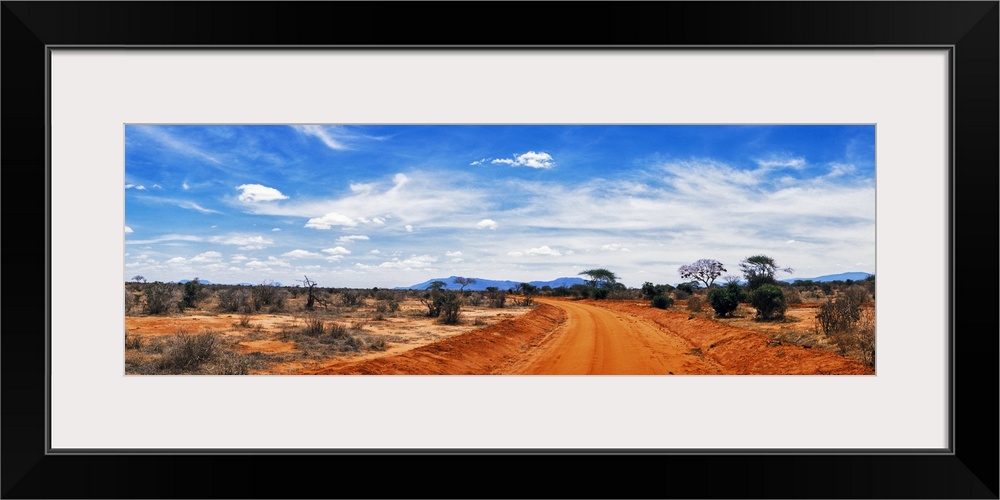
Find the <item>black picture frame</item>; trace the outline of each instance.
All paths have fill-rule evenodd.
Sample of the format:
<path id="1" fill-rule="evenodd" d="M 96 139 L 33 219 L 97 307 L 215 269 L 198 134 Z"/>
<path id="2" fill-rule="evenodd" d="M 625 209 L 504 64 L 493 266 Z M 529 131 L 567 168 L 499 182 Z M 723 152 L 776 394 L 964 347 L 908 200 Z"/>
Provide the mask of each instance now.
<path id="1" fill-rule="evenodd" d="M 999 2 L 583 2 L 579 3 L 405 2 L 2 2 L 2 7 L 2 148 L 8 228 L 19 232 L 2 247 L 7 263 L 31 274 L 17 277 L 17 291 L 5 295 L 8 328 L 2 338 L 2 494 L 4 498 L 300 498 L 318 496 L 405 498 L 426 497 L 793 498 L 998 498 L 997 310 L 996 287 L 998 244 L 998 94 Z M 51 455 L 46 450 L 46 334 L 37 318 L 48 318 L 49 245 L 47 201 L 42 187 L 47 185 L 47 46 L 128 46 L 462 46 L 715 47 L 951 47 L 953 161 L 951 221 L 953 350 L 951 452 L 942 454 L 702 454 L 684 455 L 483 453 L 441 454 L 436 453 L 335 455 L 263 454 L 123 454 Z M 540 28 L 516 37 L 507 28 L 528 20 Z M 305 466 L 325 468 L 330 474 L 313 478 Z M 556 463 L 574 472 L 569 478 L 557 472 Z M 454 19 L 467 19 L 470 27 L 455 26 Z"/>

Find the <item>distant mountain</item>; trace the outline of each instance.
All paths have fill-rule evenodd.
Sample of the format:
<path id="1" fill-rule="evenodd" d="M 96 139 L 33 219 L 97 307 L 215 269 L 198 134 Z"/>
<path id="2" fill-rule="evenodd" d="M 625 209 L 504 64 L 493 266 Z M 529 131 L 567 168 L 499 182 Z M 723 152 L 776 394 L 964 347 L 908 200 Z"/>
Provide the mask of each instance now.
<path id="1" fill-rule="evenodd" d="M 201 284 L 205 285 L 209 285 L 213 284 L 212 282 L 207 280 L 200 279 L 197 281 Z M 177 283 L 181 284 L 185 284 L 193 280 L 184 279 L 177 282 Z"/>
<path id="2" fill-rule="evenodd" d="M 223 283 L 215 283 L 208 280 L 198 279 L 199 283 L 206 285 L 227 285 Z M 184 284 L 194 280 L 185 279 L 174 282 L 167 282 L 170 284 Z M 235 286 L 257 286 L 261 284 L 257 284 L 243 282 L 235 284 Z M 276 287 L 280 287 L 285 286 L 279 282 L 272 282 L 268 284 Z M 234 286 L 233 284 L 228 286 Z"/>
<path id="3" fill-rule="evenodd" d="M 464 290 L 471 291 L 483 291 L 488 287 L 495 287 L 501 290 L 507 290 L 516 287 L 522 282 L 518 281 L 502 280 L 494 280 L 479 278 L 473 278 L 476 282 L 466 286 Z M 531 281 L 530 284 L 540 288 L 544 286 L 548 286 L 555 288 L 562 286 L 570 287 L 576 284 L 587 284 L 587 281 L 581 278 L 573 277 L 563 277 L 548 281 Z M 434 278 L 421 283 L 406 287 L 396 287 L 397 290 L 425 290 L 435 281 L 441 281 L 446 283 L 445 289 L 452 290 L 459 290 L 463 287 L 454 283 L 456 276 L 452 276 L 447 278 Z"/>
<path id="4" fill-rule="evenodd" d="M 849 279 L 855 281 L 861 281 L 872 275 L 866 272 L 846 272 L 842 273 L 809 278 L 793 278 L 780 280 L 780 281 L 790 283 L 800 280 L 809 280 L 817 282 L 845 281 Z"/>

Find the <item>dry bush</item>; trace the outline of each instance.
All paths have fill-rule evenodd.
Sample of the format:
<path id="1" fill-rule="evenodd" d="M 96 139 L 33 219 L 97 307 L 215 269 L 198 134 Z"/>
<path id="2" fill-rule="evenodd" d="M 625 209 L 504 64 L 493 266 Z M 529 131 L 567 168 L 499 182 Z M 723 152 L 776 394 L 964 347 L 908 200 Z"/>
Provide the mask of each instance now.
<path id="1" fill-rule="evenodd" d="M 859 318 L 850 328 L 834 333 L 833 338 L 840 349 L 841 354 L 853 356 L 869 366 L 874 367 L 876 350 L 875 325 L 875 312 L 871 309 L 864 309 L 859 313 Z"/>
<path id="2" fill-rule="evenodd" d="M 194 335 L 179 333 L 167 339 L 163 347 L 163 354 L 157 362 L 157 369 L 174 373 L 181 372 L 193 372 L 198 370 L 203 364 L 208 362 L 220 353 L 220 340 L 219 335 L 213 332 L 206 331 L 205 333 Z"/>
<path id="3" fill-rule="evenodd" d="M 254 310 L 253 300 L 251 290 L 244 287 L 229 287 L 218 290 L 216 296 L 219 309 L 224 312 L 236 312 L 249 313 Z"/>
<path id="4" fill-rule="evenodd" d="M 240 354 L 229 351 L 223 351 L 217 358 L 211 368 L 210 373 L 214 375 L 247 375 L 251 369 L 259 367 L 253 356 Z"/>
<path id="5" fill-rule="evenodd" d="M 131 335 L 127 333 L 125 335 L 125 349 L 131 349 L 138 350 L 142 348 L 144 344 L 142 337 L 138 335 Z"/>
<path id="6" fill-rule="evenodd" d="M 797 289 L 790 287 L 784 290 L 785 296 L 785 300 L 787 304 L 800 304 L 803 302 L 801 294 Z"/>
<path id="7" fill-rule="evenodd" d="M 152 315 L 157 315 L 167 313 L 172 306 L 175 306 L 180 295 L 180 291 L 171 285 L 163 283 L 154 283 L 146 285 L 144 290 L 145 306 L 145 313 Z"/>
<path id="8" fill-rule="evenodd" d="M 695 312 L 700 312 L 704 309 L 705 305 L 705 301 L 702 297 L 697 295 L 694 295 L 688 298 L 686 309 L 690 311 Z"/>
<path id="9" fill-rule="evenodd" d="M 247 313 L 243 313 L 239 315 L 239 326 L 243 328 L 249 328 L 251 325 L 251 315 Z"/>
<path id="10" fill-rule="evenodd" d="M 481 316 L 477 316 L 474 320 L 474 325 L 477 326 L 484 326 L 488 325 L 488 323 L 485 318 Z"/>
<path id="11" fill-rule="evenodd" d="M 364 305 L 365 293 L 359 290 L 345 290 L 340 293 L 341 304 L 350 309 L 355 309 Z"/>
<path id="12" fill-rule="evenodd" d="M 307 316 L 304 320 L 304 325 L 302 332 L 307 335 L 314 336 L 318 336 L 323 335 L 326 331 L 326 324 L 322 319 L 316 316 Z"/>

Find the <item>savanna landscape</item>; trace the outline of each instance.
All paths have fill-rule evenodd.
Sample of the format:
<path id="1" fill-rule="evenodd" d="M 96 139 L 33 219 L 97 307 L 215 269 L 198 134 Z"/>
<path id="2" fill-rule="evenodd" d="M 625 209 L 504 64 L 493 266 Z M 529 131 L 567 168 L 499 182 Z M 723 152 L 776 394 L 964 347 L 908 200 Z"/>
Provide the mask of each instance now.
<path id="1" fill-rule="evenodd" d="M 254 286 L 211 286 L 194 280 L 183 284 L 143 283 L 141 279 L 126 284 L 125 365 L 126 374 L 199 374 L 222 375 L 273 374 L 403 374 L 638 375 L 873 374 L 875 361 L 874 276 L 860 282 L 815 283 L 803 281 L 774 287 L 780 297 L 752 298 L 738 282 L 702 289 L 689 282 L 676 287 L 646 283 L 641 290 L 616 286 L 614 279 L 569 287 L 539 289 L 525 282 L 512 290 L 489 289 L 482 291 L 448 290 L 444 281 L 435 281 L 428 290 L 338 289 L 322 288 L 304 276 L 307 286 L 281 287 L 265 283 Z M 608 270 L 590 270 L 601 276 L 615 276 Z"/>
<path id="2" fill-rule="evenodd" d="M 870 375 L 875 373 L 875 127 L 871 125 L 189 125 L 125 125 L 123 365 L 127 375 L 704 375 Z"/>

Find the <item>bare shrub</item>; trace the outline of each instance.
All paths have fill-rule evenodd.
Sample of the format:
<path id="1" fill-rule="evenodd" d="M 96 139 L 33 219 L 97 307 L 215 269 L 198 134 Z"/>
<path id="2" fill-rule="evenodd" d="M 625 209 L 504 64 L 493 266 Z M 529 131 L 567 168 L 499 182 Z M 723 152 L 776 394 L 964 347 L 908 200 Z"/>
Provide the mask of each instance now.
<path id="1" fill-rule="evenodd" d="M 849 328 L 832 334 L 834 341 L 840 349 L 841 354 L 853 356 L 869 366 L 874 368 L 876 351 L 875 332 L 875 314 L 873 309 L 865 309 L 860 312 L 858 321 Z"/>
<path id="2" fill-rule="evenodd" d="M 341 304 L 348 308 L 354 309 L 364 305 L 365 292 L 357 290 L 345 290 L 340 294 Z"/>
<path id="3" fill-rule="evenodd" d="M 700 296 L 694 295 L 688 298 L 686 309 L 690 311 L 699 312 L 703 310 L 705 306 L 705 300 Z"/>
<path id="4" fill-rule="evenodd" d="M 217 293 L 218 308 L 222 311 L 227 312 L 239 312 L 248 313 L 252 312 L 254 308 L 250 289 L 243 287 L 229 287 L 221 289 Z"/>
<path id="5" fill-rule="evenodd" d="M 288 292 L 274 285 L 274 282 L 266 281 L 251 289 L 252 301 L 252 306 L 254 311 L 260 311 L 266 308 L 271 312 L 281 312 L 285 310 L 285 306 L 288 295 Z"/>
<path id="6" fill-rule="evenodd" d="M 504 308 L 507 298 L 507 292 L 500 290 L 496 287 L 487 287 L 486 296 L 487 301 L 490 307 L 495 308 Z"/>
<path id="7" fill-rule="evenodd" d="M 469 305 L 474 307 L 478 307 L 482 305 L 484 301 L 484 297 L 482 293 L 477 292 L 473 292 L 467 296 L 466 300 Z"/>
<path id="8" fill-rule="evenodd" d="M 133 292 L 126 287 L 125 290 L 125 314 L 129 314 L 138 301 L 137 302 L 137 297 L 133 293 Z"/>
<path id="9" fill-rule="evenodd" d="M 171 372 L 192 372 L 197 370 L 205 363 L 213 359 L 219 352 L 219 335 L 213 332 L 206 332 L 201 334 L 193 335 L 181 333 L 175 334 L 167 340 L 164 346 L 163 353 L 157 363 L 159 369 Z"/>
<path id="10" fill-rule="evenodd" d="M 825 334 L 829 335 L 850 330 L 860 320 L 862 304 L 868 300 L 868 292 L 860 286 L 852 286 L 835 299 L 829 299 L 821 306 L 816 318 Z"/>
<path id="11" fill-rule="evenodd" d="M 254 368 L 256 364 L 252 356 L 240 354 L 228 351 L 224 351 L 214 363 L 210 373 L 216 375 L 245 375 L 249 374 L 250 369 Z"/>
<path id="12" fill-rule="evenodd" d="M 176 302 L 175 295 L 179 295 L 178 291 L 169 284 L 161 283 L 146 284 L 144 291 L 145 305 L 145 313 L 153 315 L 165 314 Z"/>
<path id="13" fill-rule="evenodd" d="M 251 315 L 247 313 L 239 314 L 239 326 L 243 328 L 249 328 L 251 325 Z"/>
<path id="14" fill-rule="evenodd" d="M 800 291 L 794 288 L 790 287 L 784 290 L 785 296 L 785 300 L 787 304 L 800 304 L 803 302 Z"/>
<path id="15" fill-rule="evenodd" d="M 138 335 L 131 335 L 127 333 L 125 335 L 125 349 L 131 349 L 138 350 L 142 348 L 144 344 L 142 337 Z"/>
<path id="16" fill-rule="evenodd" d="M 474 320 L 473 324 L 476 326 L 484 326 L 488 325 L 488 323 L 485 318 L 481 316 L 477 316 Z"/>
<path id="17" fill-rule="evenodd" d="M 322 319 L 316 316 L 307 316 L 304 321 L 305 325 L 303 331 L 306 335 L 315 336 L 319 336 L 326 332 L 326 324 Z"/>

